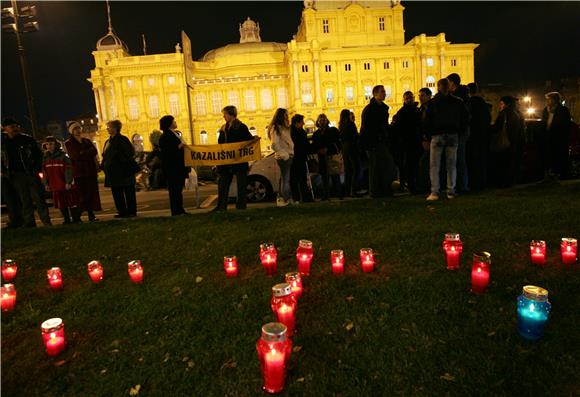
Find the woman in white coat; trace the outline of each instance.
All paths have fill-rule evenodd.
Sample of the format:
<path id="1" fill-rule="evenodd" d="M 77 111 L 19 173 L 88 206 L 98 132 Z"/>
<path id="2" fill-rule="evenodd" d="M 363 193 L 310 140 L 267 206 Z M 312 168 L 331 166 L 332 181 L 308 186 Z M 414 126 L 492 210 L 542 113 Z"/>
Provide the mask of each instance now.
<path id="1" fill-rule="evenodd" d="M 268 136 L 272 143 L 272 148 L 280 170 L 281 175 L 278 192 L 277 206 L 287 206 L 291 201 L 290 175 L 290 171 L 294 154 L 294 145 L 291 136 L 291 132 L 288 111 L 282 108 L 278 108 L 275 113 L 273 118 L 268 128 Z"/>

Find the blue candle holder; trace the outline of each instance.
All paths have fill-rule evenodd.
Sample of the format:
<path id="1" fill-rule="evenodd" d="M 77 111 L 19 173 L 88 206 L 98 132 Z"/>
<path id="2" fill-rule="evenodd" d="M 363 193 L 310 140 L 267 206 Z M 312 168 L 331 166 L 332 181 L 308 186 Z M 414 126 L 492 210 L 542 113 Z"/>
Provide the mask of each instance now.
<path id="1" fill-rule="evenodd" d="M 530 340 L 539 340 L 543 335 L 544 331 L 544 327 L 548 319 L 551 308 L 551 305 L 548 300 L 548 291 L 540 287 L 528 285 L 523 287 L 523 293 L 517 299 L 518 331 L 523 338 Z"/>

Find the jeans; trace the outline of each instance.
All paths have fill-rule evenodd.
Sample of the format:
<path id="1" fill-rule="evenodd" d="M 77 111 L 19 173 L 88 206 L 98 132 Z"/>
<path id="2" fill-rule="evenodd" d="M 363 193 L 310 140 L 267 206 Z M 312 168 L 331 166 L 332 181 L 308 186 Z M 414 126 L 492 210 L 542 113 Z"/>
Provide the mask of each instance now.
<path id="1" fill-rule="evenodd" d="M 218 166 L 218 202 L 217 209 L 224 211 L 227 210 L 230 186 L 234 176 L 236 177 L 237 187 L 237 196 L 236 209 L 246 209 L 247 205 L 247 181 L 248 167 L 240 167 L 236 165 Z"/>
<path id="2" fill-rule="evenodd" d="M 278 197 L 282 197 L 286 202 L 290 200 L 291 196 L 290 177 L 290 173 L 293 159 L 289 158 L 288 160 L 277 160 L 278 165 L 280 169 L 281 173 L 280 181 L 279 182 Z"/>
<path id="3" fill-rule="evenodd" d="M 137 211 L 136 198 L 136 192 L 135 185 L 130 185 L 128 186 L 121 186 L 111 187 L 112 194 L 117 211 L 120 216 L 136 216 Z"/>
<path id="4" fill-rule="evenodd" d="M 352 148 L 345 144 L 343 147 L 343 154 L 345 174 L 345 189 L 347 195 L 352 196 L 358 189 L 358 178 L 360 167 L 358 155 L 358 151 L 356 147 Z"/>
<path id="5" fill-rule="evenodd" d="M 439 172 L 441 167 L 441 159 L 443 152 L 445 153 L 446 163 L 447 182 L 448 194 L 455 194 L 456 178 L 457 175 L 456 168 L 458 143 L 459 139 L 457 134 L 442 134 L 440 135 L 434 135 L 431 140 L 430 153 L 430 170 L 431 192 L 435 194 L 439 194 L 440 190 Z"/>
<path id="6" fill-rule="evenodd" d="M 466 154 L 467 142 L 469 138 L 469 131 L 466 131 L 464 134 L 460 135 L 458 140 L 457 155 L 457 189 L 460 193 L 462 192 L 466 192 L 469 190 L 468 181 L 468 169 L 467 165 Z"/>

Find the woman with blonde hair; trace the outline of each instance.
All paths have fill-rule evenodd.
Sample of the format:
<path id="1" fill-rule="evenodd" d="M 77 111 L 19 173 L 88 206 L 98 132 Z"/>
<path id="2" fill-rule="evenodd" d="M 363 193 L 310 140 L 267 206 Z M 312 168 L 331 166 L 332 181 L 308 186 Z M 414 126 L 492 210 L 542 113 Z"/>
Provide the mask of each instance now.
<path id="1" fill-rule="evenodd" d="M 279 167 L 281 174 L 278 192 L 277 206 L 287 206 L 291 201 L 290 174 L 291 167 L 294 154 L 294 145 L 292 140 L 288 112 L 286 109 L 278 108 L 275 113 L 268 127 L 268 137 L 272 143 L 272 148 Z"/>

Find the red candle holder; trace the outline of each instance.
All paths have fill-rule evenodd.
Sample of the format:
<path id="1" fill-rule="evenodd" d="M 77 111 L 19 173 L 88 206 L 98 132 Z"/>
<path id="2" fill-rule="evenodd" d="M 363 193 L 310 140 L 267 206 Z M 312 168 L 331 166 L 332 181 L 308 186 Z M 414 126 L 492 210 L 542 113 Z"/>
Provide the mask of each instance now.
<path id="1" fill-rule="evenodd" d="M 307 240 L 300 240 L 296 253 L 296 256 L 298 264 L 298 271 L 301 275 L 306 276 L 310 275 L 310 271 L 313 254 L 313 245 L 311 241 Z"/>
<path id="2" fill-rule="evenodd" d="M 231 278 L 239 276 L 238 275 L 238 266 L 237 257 L 235 256 L 225 256 L 224 259 L 224 269 L 227 277 Z"/>
<path id="3" fill-rule="evenodd" d="M 286 372 L 286 367 L 291 355 L 292 349 L 292 342 L 287 336 L 287 327 L 283 324 L 274 322 L 266 324 L 262 327 L 262 334 L 256 345 L 263 381 L 263 390 L 269 393 L 279 393 L 284 389 Z"/>
<path id="4" fill-rule="evenodd" d="M 531 240 L 530 246 L 531 262 L 536 265 L 545 265 L 546 255 L 546 242 L 542 240 Z"/>
<path id="5" fill-rule="evenodd" d="M 332 272 L 335 274 L 340 274 L 344 272 L 344 254 L 343 250 L 332 250 L 331 253 L 331 260 Z"/>
<path id="6" fill-rule="evenodd" d="M 281 283 L 272 287 L 273 296 L 271 302 L 272 310 L 277 317 L 279 322 L 283 324 L 287 327 L 287 335 L 292 337 L 295 326 L 295 315 L 297 304 L 296 298 L 292 291 L 290 284 L 286 283 Z"/>
<path id="7" fill-rule="evenodd" d="M 374 258 L 374 254 L 373 249 L 369 248 L 364 248 L 360 250 L 360 258 L 362 269 L 362 271 L 366 273 L 373 272 L 374 270 L 375 263 Z"/>
<path id="8" fill-rule="evenodd" d="M 42 336 L 44 344 L 46 349 L 46 353 L 50 356 L 57 356 L 65 350 L 66 344 L 65 336 L 64 331 L 64 324 L 61 318 L 52 318 L 42 323 L 41 328 Z"/>
<path id="9" fill-rule="evenodd" d="M 92 281 L 96 284 L 101 282 L 103 278 L 103 268 L 100 262 L 96 260 L 92 260 L 94 261 L 89 262 L 87 266 L 88 268 L 88 273 Z"/>
<path id="10" fill-rule="evenodd" d="M 277 252 L 276 248 L 273 243 L 264 243 L 260 245 L 260 259 L 262 263 L 264 269 L 267 275 L 272 275 L 276 273 L 277 263 Z"/>
<path id="11" fill-rule="evenodd" d="M 562 238 L 561 245 L 561 249 L 562 263 L 567 265 L 574 264 L 577 259 L 577 240 L 574 238 Z"/>
<path id="12" fill-rule="evenodd" d="M 132 282 L 135 284 L 141 284 L 143 280 L 143 268 L 140 260 L 133 260 L 128 263 L 128 273 Z"/>
<path id="13" fill-rule="evenodd" d="M 300 273 L 296 272 L 292 272 L 290 273 L 286 273 L 285 276 L 285 280 L 291 287 L 292 292 L 296 298 L 297 300 L 302 294 L 303 290 L 303 286 L 301 277 Z"/>
<path id="14" fill-rule="evenodd" d="M 13 310 L 15 306 L 16 302 L 16 290 L 13 284 L 5 284 L 0 288 L 1 310 L 3 312 L 8 312 Z"/>
<path id="15" fill-rule="evenodd" d="M 457 270 L 460 268 L 461 256 L 463 245 L 460 239 L 460 234 L 456 233 L 446 233 L 443 243 L 443 249 L 445 253 L 447 266 L 447 270 Z"/>
<path id="16" fill-rule="evenodd" d="M 53 267 L 47 271 L 47 276 L 48 282 L 52 290 L 58 290 L 62 288 L 63 286 L 63 282 L 61 270 L 59 267 Z"/>
<path id="17" fill-rule="evenodd" d="M 491 254 L 487 252 L 481 252 L 473 254 L 473 264 L 471 274 L 472 288 L 472 292 L 476 294 L 483 294 L 488 286 L 490 278 Z"/>
<path id="18" fill-rule="evenodd" d="M 2 276 L 5 282 L 10 282 L 15 278 L 18 268 L 17 264 L 14 260 L 10 259 L 6 259 L 2 261 L 2 266 L 1 270 Z"/>

